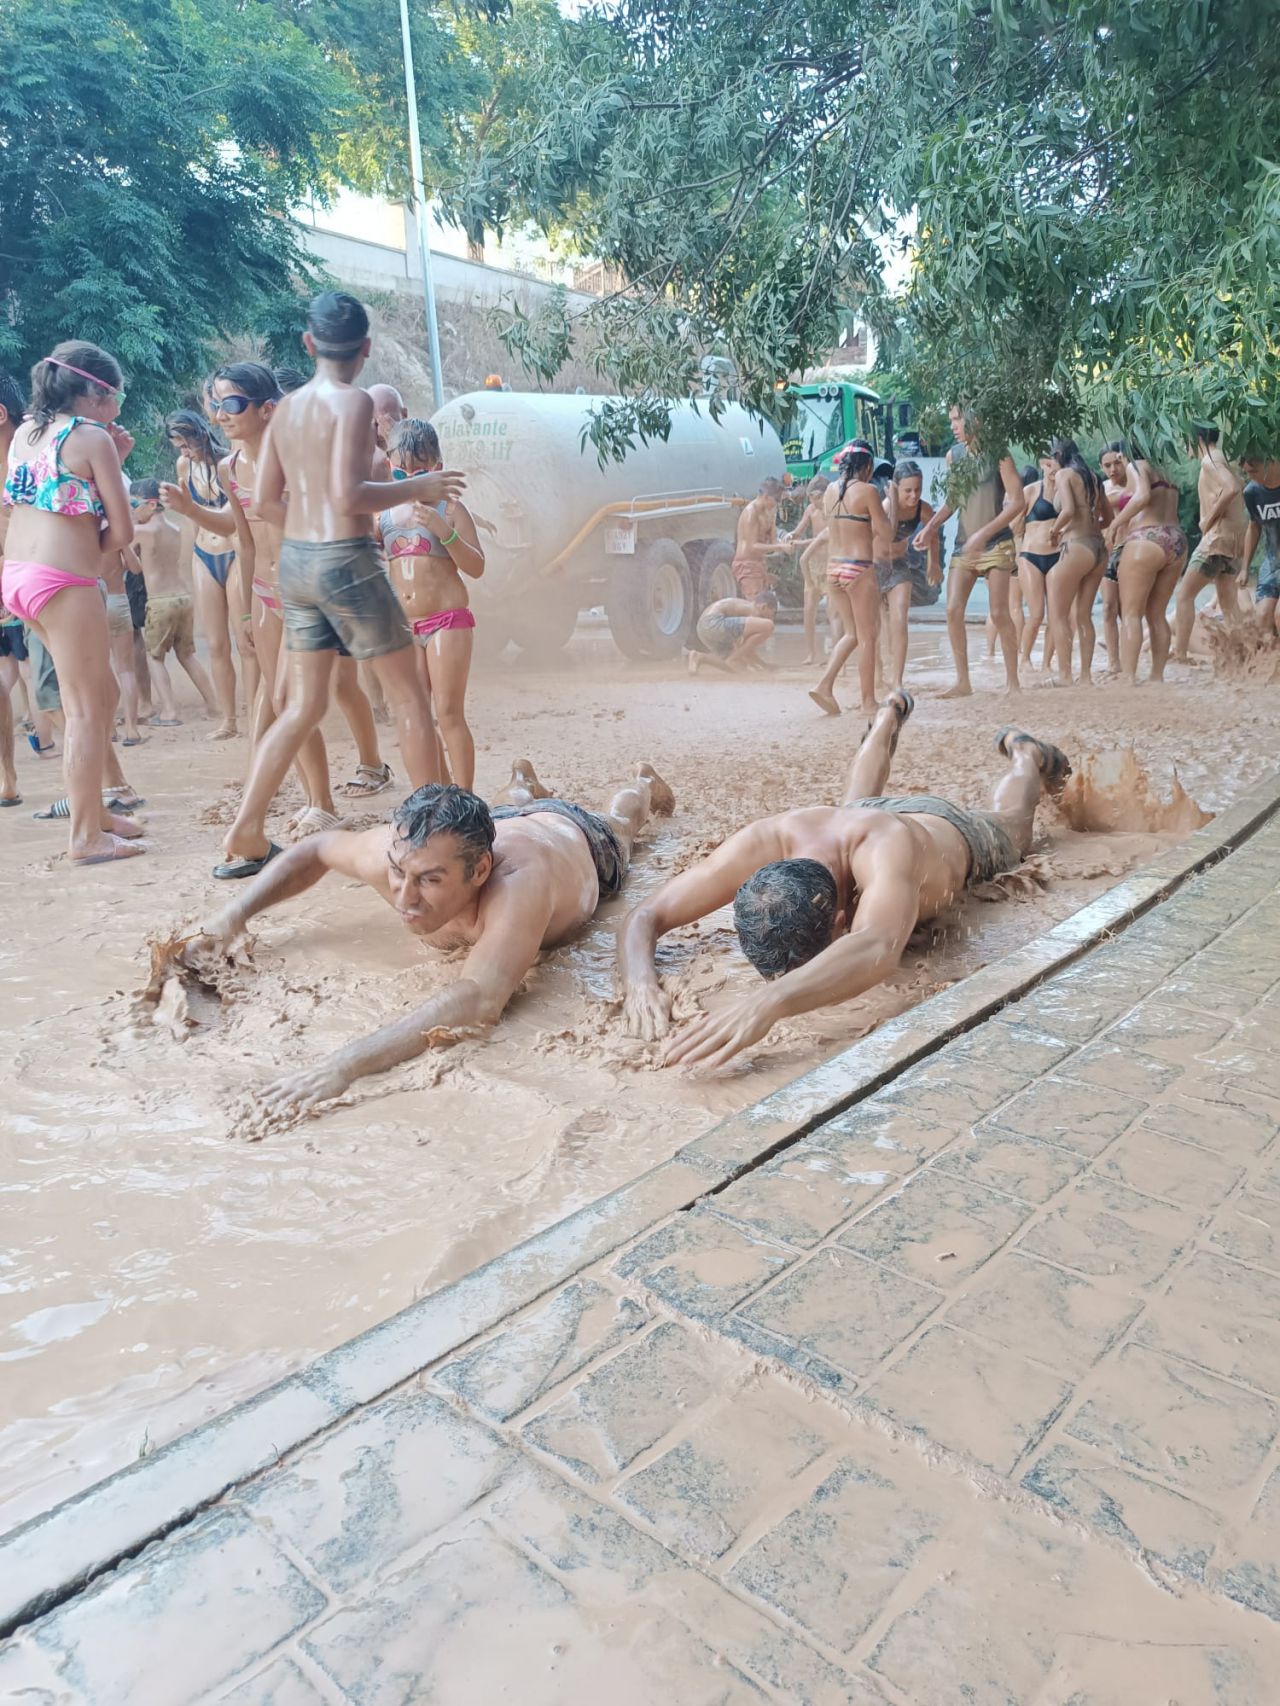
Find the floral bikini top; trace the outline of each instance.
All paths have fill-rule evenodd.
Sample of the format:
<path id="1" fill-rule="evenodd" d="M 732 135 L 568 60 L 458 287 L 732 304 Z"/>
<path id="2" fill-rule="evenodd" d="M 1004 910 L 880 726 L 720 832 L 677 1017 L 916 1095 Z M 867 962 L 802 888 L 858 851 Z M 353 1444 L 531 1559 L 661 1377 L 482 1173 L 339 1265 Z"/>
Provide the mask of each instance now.
<path id="1" fill-rule="evenodd" d="M 92 477 L 73 474 L 61 465 L 61 449 L 68 435 L 79 425 L 97 426 L 96 422 L 74 416 L 43 444 L 29 461 L 11 460 L 4 488 L 4 501 L 13 507 L 26 506 L 50 513 L 76 517 L 88 515 L 105 520 L 105 512 Z"/>

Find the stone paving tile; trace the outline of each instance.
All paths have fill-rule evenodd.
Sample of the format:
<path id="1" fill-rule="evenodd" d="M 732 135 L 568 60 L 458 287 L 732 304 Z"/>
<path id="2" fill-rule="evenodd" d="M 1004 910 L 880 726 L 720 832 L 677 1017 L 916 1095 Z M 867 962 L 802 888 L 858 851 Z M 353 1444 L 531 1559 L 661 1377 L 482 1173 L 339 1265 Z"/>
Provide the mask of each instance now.
<path id="1" fill-rule="evenodd" d="M 1230 1017 L 1215 1017 L 1165 1003 L 1158 998 L 1145 1002 L 1108 1031 L 1106 1041 L 1141 1050 L 1146 1055 L 1184 1066 L 1190 1058 L 1202 1055 L 1225 1036 L 1231 1027 Z"/>
<path id="2" fill-rule="evenodd" d="M 873 1099 L 816 1128 L 805 1139 L 806 1148 L 829 1154 L 852 1172 L 888 1170 L 903 1174 L 946 1147 L 968 1128 L 968 1121 L 941 1122 L 907 1112 L 895 1106 L 880 1104 Z"/>
<path id="3" fill-rule="evenodd" d="M 1239 1603 L 1280 1623 L 1280 1468 L 1271 1473 L 1257 1505 L 1240 1533 L 1225 1545 L 1214 1571 L 1214 1585 Z"/>
<path id="4" fill-rule="evenodd" d="M 267 1655 L 325 1609 L 325 1598 L 244 1514 L 223 1509 L 155 1549 L 32 1627 L 32 1639 L 52 1660 L 65 1685 L 96 1706 L 175 1706 L 174 1679 L 181 1678 L 182 1699 L 193 1699 L 216 1688 Z"/>
<path id="5" fill-rule="evenodd" d="M 1016 1250 L 977 1277 L 948 1310 L 946 1319 L 951 1326 L 974 1332 L 1010 1350 L 1024 1350 L 1038 1361 L 1075 1378 L 1081 1376 L 1135 1318 L 1140 1301 Z"/>
<path id="6" fill-rule="evenodd" d="M 298 1552 L 333 1591 L 347 1591 L 391 1565 L 401 1554 L 462 1513 L 492 1488 L 513 1459 L 511 1449 L 483 1428 L 456 1415 L 442 1399 L 424 1394 L 400 1394 L 363 1411 L 290 1460 L 289 1466 L 249 1486 L 241 1501 L 257 1522 Z"/>
<path id="7" fill-rule="evenodd" d="M 912 1116 L 919 1114 L 943 1124 L 969 1125 L 1025 1087 L 1035 1075 L 1033 1068 L 1014 1070 L 997 1061 L 983 1066 L 970 1062 L 953 1064 L 945 1053 L 937 1059 L 910 1069 L 871 1099 L 884 1106 L 910 1110 Z"/>
<path id="8" fill-rule="evenodd" d="M 1212 1099 L 1192 1099 L 1184 1094 L 1173 1101 L 1157 1103 L 1139 1121 L 1142 1128 L 1193 1143 L 1230 1159 L 1246 1162 L 1260 1154 L 1276 1136 L 1279 1126 L 1274 1118 L 1251 1107 L 1219 1097 Z"/>
<path id="9" fill-rule="evenodd" d="M 746 1175 L 712 1198 L 708 1206 L 715 1212 L 767 1236 L 800 1248 L 810 1248 L 858 1209 L 876 1198 L 899 1174 L 899 1169 L 876 1165 L 853 1170 L 826 1151 L 805 1146 Z"/>
<path id="10" fill-rule="evenodd" d="M 1219 1211 L 1209 1235 L 1209 1242 L 1227 1255 L 1275 1272 L 1280 1271 L 1280 1203 L 1269 1197 L 1243 1192 Z"/>
<path id="11" fill-rule="evenodd" d="M 1124 1134 L 1095 1166 L 1094 1172 L 1145 1194 L 1157 1196 L 1192 1210 L 1208 1211 L 1217 1207 L 1241 1179 L 1244 1169 L 1199 1147 L 1138 1127 Z"/>
<path id="12" fill-rule="evenodd" d="M 706 1344 L 675 1324 L 665 1324 L 587 1376 L 521 1430 L 524 1441 L 562 1461 L 586 1481 L 611 1481 L 728 1381 L 741 1377 L 741 1363 L 726 1346 Z"/>
<path id="13" fill-rule="evenodd" d="M 1280 1196 L 1280 1153 L 1275 1158 L 1264 1164 L 1255 1171 L 1250 1186 L 1255 1192 L 1270 1196 Z"/>
<path id="14" fill-rule="evenodd" d="M 887 1352 L 909 1335 L 940 1301 L 938 1292 L 855 1255 L 834 1249 L 820 1250 L 763 1295 L 744 1306 L 740 1318 L 794 1342 L 803 1352 L 826 1360 L 857 1378 L 867 1375 Z"/>
<path id="15" fill-rule="evenodd" d="M 1088 1045 L 1063 1064 L 1061 1071 L 1066 1076 L 1149 1101 L 1163 1093 L 1181 1076 L 1183 1065 L 1139 1051 L 1126 1042 L 1112 1041 L 1114 1033 L 1108 1032 L 1104 1037 Z"/>
<path id="16" fill-rule="evenodd" d="M 742 1230 L 702 1207 L 682 1214 L 619 1258 L 612 1271 L 623 1281 L 640 1281 L 655 1295 L 681 1313 L 700 1321 L 713 1321 L 781 1271 L 794 1259 L 794 1252 L 782 1249 L 758 1233 Z"/>
<path id="17" fill-rule="evenodd" d="M 1094 1446 L 1108 1456 L 1169 1481 L 1209 1503 L 1233 1496 L 1259 1473 L 1280 1427 L 1280 1411 L 1269 1401 L 1186 1364 L 1161 1357 L 1140 1345 L 1124 1346 L 1095 1389 L 1066 1426 L 1068 1436 Z"/>
<path id="18" fill-rule="evenodd" d="M 598 1618 L 607 1618 L 614 1607 L 630 1608 L 641 1602 L 667 1612 L 689 1627 L 703 1632 L 732 1665 L 774 1690 L 791 1706 L 883 1706 L 883 1695 L 864 1673 L 836 1668 L 810 1646 L 791 1635 L 752 1604 L 730 1592 L 704 1572 L 681 1563 L 667 1548 L 637 1529 L 618 1512 L 539 1471 L 499 1494 L 492 1511 L 493 1524 L 556 1571 L 578 1602 L 594 1607 Z M 608 1675 L 610 1702 L 619 1699 L 619 1686 L 624 1680 L 615 1661 Z M 679 1694 L 652 1697 L 656 1703 L 680 1700 Z M 647 1696 L 636 1706 L 651 1706 Z M 598 1690 L 581 1698 L 597 1699 Z"/>
<path id="19" fill-rule="evenodd" d="M 1136 1341 L 1280 1397 L 1280 1279 L 1207 1251 L 1198 1251 L 1174 1274 L 1166 1293 L 1152 1300 L 1135 1332 Z"/>
<path id="20" fill-rule="evenodd" d="M 1196 1074 L 1200 1077 L 1210 1077 L 1210 1083 L 1224 1087 L 1228 1097 L 1244 1094 L 1256 1098 L 1267 1098 L 1273 1103 L 1280 1098 L 1280 1066 L 1269 1043 L 1264 1050 L 1246 1048 L 1233 1037 L 1216 1046 L 1211 1056 L 1203 1057 L 1196 1064 Z M 1274 1118 L 1278 1110 L 1271 1109 Z"/>
<path id="21" fill-rule="evenodd" d="M 20 1706 L 92 1706 L 85 1695 L 61 1676 L 52 1654 L 39 1650 L 28 1633 L 14 1638 L 0 1646 L 0 1700 Z"/>
<path id="22" fill-rule="evenodd" d="M 1021 1003 L 1013 1010 L 1020 1015 L 1018 1020 L 991 1019 L 946 1045 L 946 1061 L 972 1063 L 1017 1073 L 1029 1082 L 1051 1068 L 1076 1049 L 1078 1039 L 1068 1039 L 1055 1033 L 1053 1027 L 1046 1029 L 1021 1020 Z"/>
<path id="23" fill-rule="evenodd" d="M 903 1484 L 880 1468 L 851 1457 L 838 1466 L 809 1498 L 743 1553 L 728 1575 L 731 1582 L 776 1608 L 840 1653 L 848 1653 L 877 1617 L 898 1583 L 932 1537 L 933 1520 L 927 1507 L 917 1502 L 912 1480 Z"/>
<path id="24" fill-rule="evenodd" d="M 1044 1139 L 1086 1156 L 1096 1156 L 1143 1113 L 1146 1103 L 1120 1092 L 1049 1075 L 1001 1108 L 990 1123 L 1023 1136 Z M 988 1121 L 974 1128 L 980 1133 L 988 1128 Z"/>
<path id="25" fill-rule="evenodd" d="M 1241 933 L 1236 936 L 1225 935 L 1196 955 L 1187 965 L 1187 976 L 1200 978 L 1210 984 L 1223 983 L 1234 991 L 1238 1000 L 1242 996 L 1261 997 L 1277 982 L 1274 953 L 1274 936 Z M 1260 951 L 1254 951 L 1250 943 L 1255 943 Z"/>
<path id="26" fill-rule="evenodd" d="M 966 1184 L 930 1167 L 909 1180 L 900 1190 L 835 1235 L 841 1245 L 917 1279 L 946 1289 L 957 1285 L 1002 1246 L 1026 1220 L 1027 1207 L 977 1185 Z"/>
<path id="27" fill-rule="evenodd" d="M 621 1298 L 594 1281 L 574 1281 L 514 1325 L 477 1348 L 447 1361 L 432 1375 L 435 1384 L 456 1393 L 474 1409 L 502 1422 L 529 1406 L 596 1357 L 616 1348 L 648 1322 L 647 1312 L 634 1300 Z"/>
<path id="28" fill-rule="evenodd" d="M 1201 1583 L 1224 1524 L 1212 1511 L 1182 1495 L 1082 1447 L 1059 1442 L 1044 1452 L 1023 1476 L 1022 1485 L 1067 1517 L 1076 1519 L 1113 1538 L 1162 1567 Z"/>
<path id="29" fill-rule="evenodd" d="M 245 1680 L 230 1690 L 217 1696 L 220 1706 L 329 1706 L 330 1696 L 321 1692 L 291 1658 L 280 1658 L 252 1677 Z"/>
<path id="30" fill-rule="evenodd" d="M 929 1329 L 890 1370 L 876 1378 L 866 1389 L 867 1401 L 899 1425 L 946 1449 L 959 1452 L 999 1474 L 1009 1474 L 1020 1456 L 1040 1438 L 1071 1395 L 1071 1385 L 1015 1352 L 982 1341 L 942 1324 Z"/>
<path id="31" fill-rule="evenodd" d="M 841 1429 L 835 1417 L 825 1418 L 807 1397 L 775 1379 L 750 1388 L 709 1412 L 688 1438 L 623 1482 L 616 1496 L 653 1526 L 664 1540 L 708 1560 L 721 1557 L 791 1481 L 838 1441 Z"/>
<path id="32" fill-rule="evenodd" d="M 1024 1138 L 993 1125 L 976 1127 L 971 1140 L 941 1153 L 932 1164 L 934 1168 L 969 1183 L 987 1186 L 1031 1204 L 1040 1204 L 1049 1199 L 1087 1165 L 1087 1158 L 1039 1139 Z"/>
<path id="33" fill-rule="evenodd" d="M 1023 1022 L 1045 1033 L 1076 1044 L 1086 1042 L 1132 1005 L 1132 997 L 1110 1010 L 1092 1001 L 1083 999 L 1070 980 L 1060 976 L 1051 979 L 1018 1001 L 1016 1011 Z"/>
<path id="34" fill-rule="evenodd" d="M 1105 1180 L 1086 1176 L 1022 1239 L 1021 1248 L 1084 1274 L 1116 1277 L 1136 1287 L 1147 1286 L 1158 1280 L 1193 1236 L 1198 1222 L 1194 1213 L 1167 1205 Z"/>

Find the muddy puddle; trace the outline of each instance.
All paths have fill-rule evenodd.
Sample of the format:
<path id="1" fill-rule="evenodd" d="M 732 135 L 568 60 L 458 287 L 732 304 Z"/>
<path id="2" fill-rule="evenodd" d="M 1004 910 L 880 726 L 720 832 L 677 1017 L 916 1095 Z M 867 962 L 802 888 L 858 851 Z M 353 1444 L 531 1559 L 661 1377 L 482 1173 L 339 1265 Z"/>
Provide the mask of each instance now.
<path id="1" fill-rule="evenodd" d="M 1173 667 L 1165 689 L 1026 690 L 1016 708 L 994 692 L 993 666 L 977 661 L 973 699 L 942 702 L 941 630 L 913 635 L 913 680 L 921 699 L 896 758 L 895 784 L 983 805 L 1002 766 L 991 739 L 1012 717 L 1090 762 L 1064 813 L 1044 811 L 1028 880 L 999 902 L 972 900 L 922 934 L 889 986 L 847 1006 L 782 1026 L 748 1059 L 709 1079 L 657 1070 L 652 1050 L 623 1036 L 613 990 L 614 936 L 624 903 L 609 905 L 579 942 L 540 963 L 489 1043 L 466 1042 L 365 1084 L 323 1115 L 250 1143 L 244 1115 L 255 1087 L 394 1017 L 453 974 L 450 961 L 419 949 L 376 896 L 334 878 L 258 924 L 250 951 L 216 978 L 158 978 L 156 1000 L 140 1000 L 154 967 L 222 896 L 208 873 L 236 799 L 244 743 L 207 744 L 205 723 L 152 731 L 127 768 L 146 797 L 151 855 L 112 869 L 70 871 L 58 829 L 12 812 L 0 826 L 7 917 L 3 953 L 6 1030 L 12 1040 L 0 1163 L 6 1213 L 0 1316 L 0 1528 L 6 1528 L 149 1450 L 658 1162 L 729 1114 L 1079 907 L 1275 765 L 1280 687 Z M 640 758 L 651 758 L 676 787 L 678 810 L 642 843 L 628 890 L 633 900 L 753 815 L 836 798 L 863 724 L 816 714 L 789 635 L 776 674 L 756 681 L 692 680 L 677 666 L 624 666 L 605 635 L 584 630 L 554 671 L 508 665 L 478 678 L 471 694 L 482 793 L 499 788 L 513 756 L 527 752 L 558 791 L 593 804 Z M 729 998 L 753 982 L 723 914 L 669 940 L 660 962 L 684 1015 Z M 57 771 L 22 753 L 19 776 L 29 808 L 60 793 Z M 340 724 L 329 725 L 335 775 L 351 775 L 355 753 Z"/>

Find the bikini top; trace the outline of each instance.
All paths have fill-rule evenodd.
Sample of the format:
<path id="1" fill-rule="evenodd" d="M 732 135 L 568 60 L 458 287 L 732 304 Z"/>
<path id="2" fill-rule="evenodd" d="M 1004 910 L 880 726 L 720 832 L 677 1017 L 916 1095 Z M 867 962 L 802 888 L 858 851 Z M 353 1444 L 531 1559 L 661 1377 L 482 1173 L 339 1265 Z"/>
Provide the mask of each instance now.
<path id="1" fill-rule="evenodd" d="M 209 470 L 205 464 L 189 464 L 188 489 L 193 500 L 202 507 L 219 509 L 226 506 L 228 499 L 217 480 L 216 470 Z M 201 489 L 197 488 L 194 477 L 194 470 L 196 466 L 200 467 L 203 476 Z M 241 494 L 237 487 L 237 498 Z"/>
<path id="2" fill-rule="evenodd" d="M 1058 518 L 1059 508 L 1046 497 L 1042 486 L 1036 501 L 1027 513 L 1026 518 L 1027 522 L 1043 522 Z"/>
<path id="3" fill-rule="evenodd" d="M 241 452 L 238 448 L 232 452 L 227 468 L 227 479 L 230 490 L 237 500 L 247 520 L 258 521 L 262 519 L 255 506 L 253 489 L 244 487 L 236 478 L 235 472 Z"/>
<path id="4" fill-rule="evenodd" d="M 449 555 L 428 530 L 409 523 L 398 523 L 393 520 L 394 510 L 385 510 L 379 514 L 377 524 L 387 556 L 393 560 L 405 558 Z M 443 501 L 435 506 L 437 513 L 443 517 L 446 505 Z"/>
<path id="5" fill-rule="evenodd" d="M 26 506 L 50 513 L 73 517 L 90 515 L 105 520 L 105 511 L 92 477 L 73 474 L 61 466 L 61 449 L 69 433 L 81 425 L 95 426 L 99 424 L 74 415 L 66 424 L 49 438 L 29 461 L 11 461 L 4 487 L 4 501 L 13 507 Z"/>

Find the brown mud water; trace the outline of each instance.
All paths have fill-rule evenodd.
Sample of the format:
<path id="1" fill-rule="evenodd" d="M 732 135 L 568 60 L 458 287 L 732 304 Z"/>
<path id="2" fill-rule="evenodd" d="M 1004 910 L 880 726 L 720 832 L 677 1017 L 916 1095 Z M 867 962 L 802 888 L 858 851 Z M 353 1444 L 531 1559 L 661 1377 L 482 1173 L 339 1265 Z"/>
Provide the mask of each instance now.
<path id="1" fill-rule="evenodd" d="M 150 855 L 121 866 L 71 871 L 57 826 L 6 813 L 0 855 L 9 902 L 3 946 L 5 1026 L 13 1040 L 0 1157 L 9 1220 L 0 1317 L 0 1527 L 11 1527 L 664 1159 L 714 1124 L 910 1006 L 1041 932 L 1180 836 L 1276 764 L 1280 689 L 1172 666 L 1167 686 L 996 695 L 994 667 L 976 662 L 972 700 L 938 700 L 951 675 L 940 636 L 914 634 L 909 677 L 921 701 L 903 736 L 892 785 L 985 805 L 1003 763 L 990 744 L 998 726 L 1015 719 L 1066 748 L 1083 778 L 1062 809 L 1044 808 L 1032 858 L 996 905 L 974 897 L 922 931 L 890 983 L 859 1001 L 780 1026 L 766 1043 L 719 1076 L 694 1078 L 657 1070 L 654 1050 L 623 1035 L 614 985 L 614 932 L 626 906 L 747 819 L 793 805 L 836 800 L 863 722 L 814 712 L 794 636 L 779 636 L 780 670 L 768 679 L 692 681 L 680 666 L 623 666 L 608 640 L 584 630 L 554 672 L 509 665 L 476 677 L 468 706 L 479 743 L 479 791 L 492 795 L 525 751 L 556 790 L 593 804 L 643 756 L 673 780 L 678 809 L 642 842 L 627 889 L 573 945 L 537 966 L 490 1040 L 464 1042 L 361 1085 L 319 1117 L 250 1145 L 237 1136 L 254 1089 L 392 1018 L 455 974 L 456 964 L 420 949 L 376 896 L 335 879 L 256 923 L 251 955 L 172 976 L 185 939 L 226 894 L 209 876 L 244 765 L 244 742 L 213 746 L 189 702 L 184 728 L 151 731 L 128 768 L 146 799 Z M 659 959 L 683 1019 L 753 985 L 723 914 L 673 937 Z M 32 809 L 61 791 L 56 769 L 19 754 L 21 786 Z M 335 780 L 351 774 L 355 759 L 342 724 L 329 723 Z M 362 808 L 360 822 L 376 821 L 400 796 L 391 793 Z M 296 802 L 287 788 L 270 826 L 277 837 Z M 1127 810 L 1101 813 L 1096 801 L 1119 794 Z"/>

